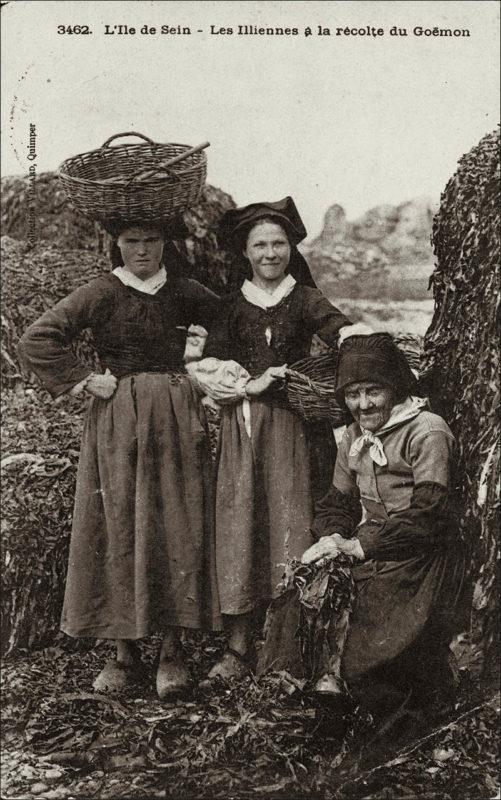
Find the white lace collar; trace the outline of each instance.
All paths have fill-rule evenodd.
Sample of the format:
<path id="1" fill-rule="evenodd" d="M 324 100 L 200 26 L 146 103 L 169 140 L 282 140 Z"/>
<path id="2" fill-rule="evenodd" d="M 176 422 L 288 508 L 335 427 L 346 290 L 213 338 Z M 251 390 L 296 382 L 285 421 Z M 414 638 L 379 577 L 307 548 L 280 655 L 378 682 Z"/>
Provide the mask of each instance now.
<path id="1" fill-rule="evenodd" d="M 146 294 L 153 295 L 157 293 L 166 282 L 167 278 L 166 270 L 163 265 L 155 274 L 146 280 L 142 280 L 124 267 L 118 267 L 113 270 L 113 274 L 117 276 L 122 283 Z"/>
<path id="2" fill-rule="evenodd" d="M 241 288 L 241 292 L 248 302 L 263 309 L 267 309 L 276 305 L 291 292 L 296 284 L 296 280 L 290 275 L 286 275 L 277 288 L 270 294 L 265 291 L 254 284 L 250 280 L 245 280 Z"/>

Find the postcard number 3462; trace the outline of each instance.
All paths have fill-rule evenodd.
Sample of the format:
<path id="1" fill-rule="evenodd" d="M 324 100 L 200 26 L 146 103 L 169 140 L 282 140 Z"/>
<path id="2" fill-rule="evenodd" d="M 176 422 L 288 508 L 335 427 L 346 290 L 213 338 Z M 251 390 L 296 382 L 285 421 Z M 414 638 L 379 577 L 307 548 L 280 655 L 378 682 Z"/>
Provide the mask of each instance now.
<path id="1" fill-rule="evenodd" d="M 87 35 L 91 33 L 89 26 L 85 25 L 73 25 L 75 26 L 67 25 L 59 25 L 57 29 L 58 34 L 64 34 Z"/>

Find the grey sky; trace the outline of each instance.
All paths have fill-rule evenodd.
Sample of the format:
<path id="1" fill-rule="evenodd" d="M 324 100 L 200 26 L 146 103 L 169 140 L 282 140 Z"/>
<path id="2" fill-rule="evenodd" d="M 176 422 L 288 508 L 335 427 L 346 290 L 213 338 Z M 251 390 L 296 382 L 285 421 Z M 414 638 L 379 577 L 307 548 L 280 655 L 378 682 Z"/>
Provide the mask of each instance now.
<path id="1" fill-rule="evenodd" d="M 29 123 L 37 125 L 37 172 L 55 168 L 65 157 L 96 148 L 113 133 L 135 129 L 157 140 L 196 144 L 208 138 L 209 181 L 232 194 L 238 204 L 293 195 L 312 236 L 318 232 L 325 208 L 338 201 L 352 217 L 377 203 L 397 203 L 422 194 L 437 199 L 460 156 L 497 125 L 499 117 L 499 6 L 497 2 L 285 2 L 62 2 L 17 0 L 2 9 L 3 67 L 2 117 L 3 175 L 28 173 Z M 236 35 L 237 25 L 299 28 L 298 36 Z M 411 30 L 416 26 L 470 30 L 470 37 L 416 37 Z M 192 36 L 138 34 L 143 24 L 160 28 L 162 24 L 190 26 Z M 375 27 L 385 30 L 383 37 L 334 35 L 336 27 Z M 89 25 L 93 35 L 60 35 L 56 28 L 60 25 Z M 104 35 L 104 24 L 136 26 L 136 35 Z M 390 37 L 390 26 L 407 27 L 407 38 Z M 210 35 L 210 28 L 233 27 L 234 35 Z M 331 36 L 317 36 L 317 25 L 330 28 Z M 305 38 L 305 26 L 311 26 L 314 35 Z"/>

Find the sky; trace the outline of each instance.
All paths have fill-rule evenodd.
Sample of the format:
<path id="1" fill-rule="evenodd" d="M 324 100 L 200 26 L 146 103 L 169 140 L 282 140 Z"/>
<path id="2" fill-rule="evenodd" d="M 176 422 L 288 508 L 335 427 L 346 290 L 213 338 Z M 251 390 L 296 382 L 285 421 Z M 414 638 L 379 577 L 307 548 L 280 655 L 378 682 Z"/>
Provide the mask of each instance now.
<path id="1" fill-rule="evenodd" d="M 2 175 L 27 174 L 31 162 L 38 172 L 55 169 L 67 157 L 97 148 L 112 134 L 134 129 L 160 142 L 177 142 L 195 145 L 208 139 L 208 182 L 230 193 L 238 205 L 293 195 L 311 237 L 320 231 L 325 210 L 334 202 L 342 205 L 351 219 L 378 203 L 398 204 L 425 195 L 437 202 L 461 155 L 499 124 L 499 3 L 489 0 L 379 1 L 210 2 L 91 0 L 15 0 L 2 7 Z M 297 28 L 298 35 L 237 34 L 238 26 Z M 413 28 L 469 30 L 470 36 L 414 36 Z M 384 30 L 383 36 L 336 33 L 337 28 Z M 58 26 L 88 25 L 89 35 L 58 33 Z M 189 27 L 192 35 L 160 34 L 161 25 Z M 136 27 L 136 34 L 105 34 L 105 25 Z M 36 129 L 36 161 L 28 161 L 30 123 Z M 392 26 L 407 29 L 407 37 L 389 36 Z M 140 34 L 143 24 L 157 29 L 156 34 Z M 318 35 L 318 26 L 332 34 Z"/>

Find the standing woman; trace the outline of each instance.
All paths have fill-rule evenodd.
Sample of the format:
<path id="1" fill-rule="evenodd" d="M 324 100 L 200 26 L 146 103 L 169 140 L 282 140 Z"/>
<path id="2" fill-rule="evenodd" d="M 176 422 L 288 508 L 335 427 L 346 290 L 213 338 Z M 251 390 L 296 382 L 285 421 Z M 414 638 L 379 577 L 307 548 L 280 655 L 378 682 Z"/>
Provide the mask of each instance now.
<path id="1" fill-rule="evenodd" d="M 90 397 L 82 439 L 61 630 L 72 636 L 116 640 L 116 659 L 109 660 L 93 684 L 97 690 L 120 689 L 133 679 L 140 664 L 134 641 L 151 634 L 163 634 L 156 683 L 160 698 L 186 690 L 190 678 L 179 643 L 179 628 L 216 630 L 219 626 L 210 507 L 210 455 L 206 428 L 197 393 L 185 371 L 183 360 L 188 328 L 192 322 L 208 326 L 218 310 L 218 298 L 198 283 L 181 276 L 180 257 L 162 225 L 136 220 L 106 226 L 114 238 L 112 249 L 113 270 L 74 291 L 30 326 L 20 341 L 20 354 L 27 367 L 36 373 L 53 397 L 84 390 Z M 70 344 L 84 328 L 90 328 L 103 372 L 97 375 L 75 357 Z"/>
<path id="2" fill-rule="evenodd" d="M 223 236 L 242 257 L 248 276 L 237 293 L 227 297 L 217 325 L 211 329 L 203 355 L 237 362 L 242 369 L 240 374 L 231 369 L 236 392 L 223 398 L 216 499 L 216 552 L 218 588 L 222 612 L 226 617 L 229 645 L 221 660 L 214 665 L 208 678 L 242 676 L 250 665 L 252 617 L 260 605 L 276 597 L 286 561 L 298 557 L 312 542 L 310 527 L 312 520 L 314 484 L 322 481 L 321 475 L 311 476 L 315 458 L 311 430 L 288 405 L 284 385 L 285 366 L 309 355 L 313 334 L 318 334 L 326 343 L 337 346 L 340 328 L 352 324 L 315 286 L 306 263 L 295 247 L 307 234 L 292 197 L 276 202 L 255 204 L 227 212 L 222 222 Z M 196 366 L 196 374 L 204 391 L 220 401 L 223 393 L 211 380 L 221 374 L 221 365 L 211 374 L 214 358 L 210 358 Z M 320 494 L 328 489 L 334 458 L 331 463 Z M 327 424 L 321 429 L 328 446 L 332 432 Z"/>

